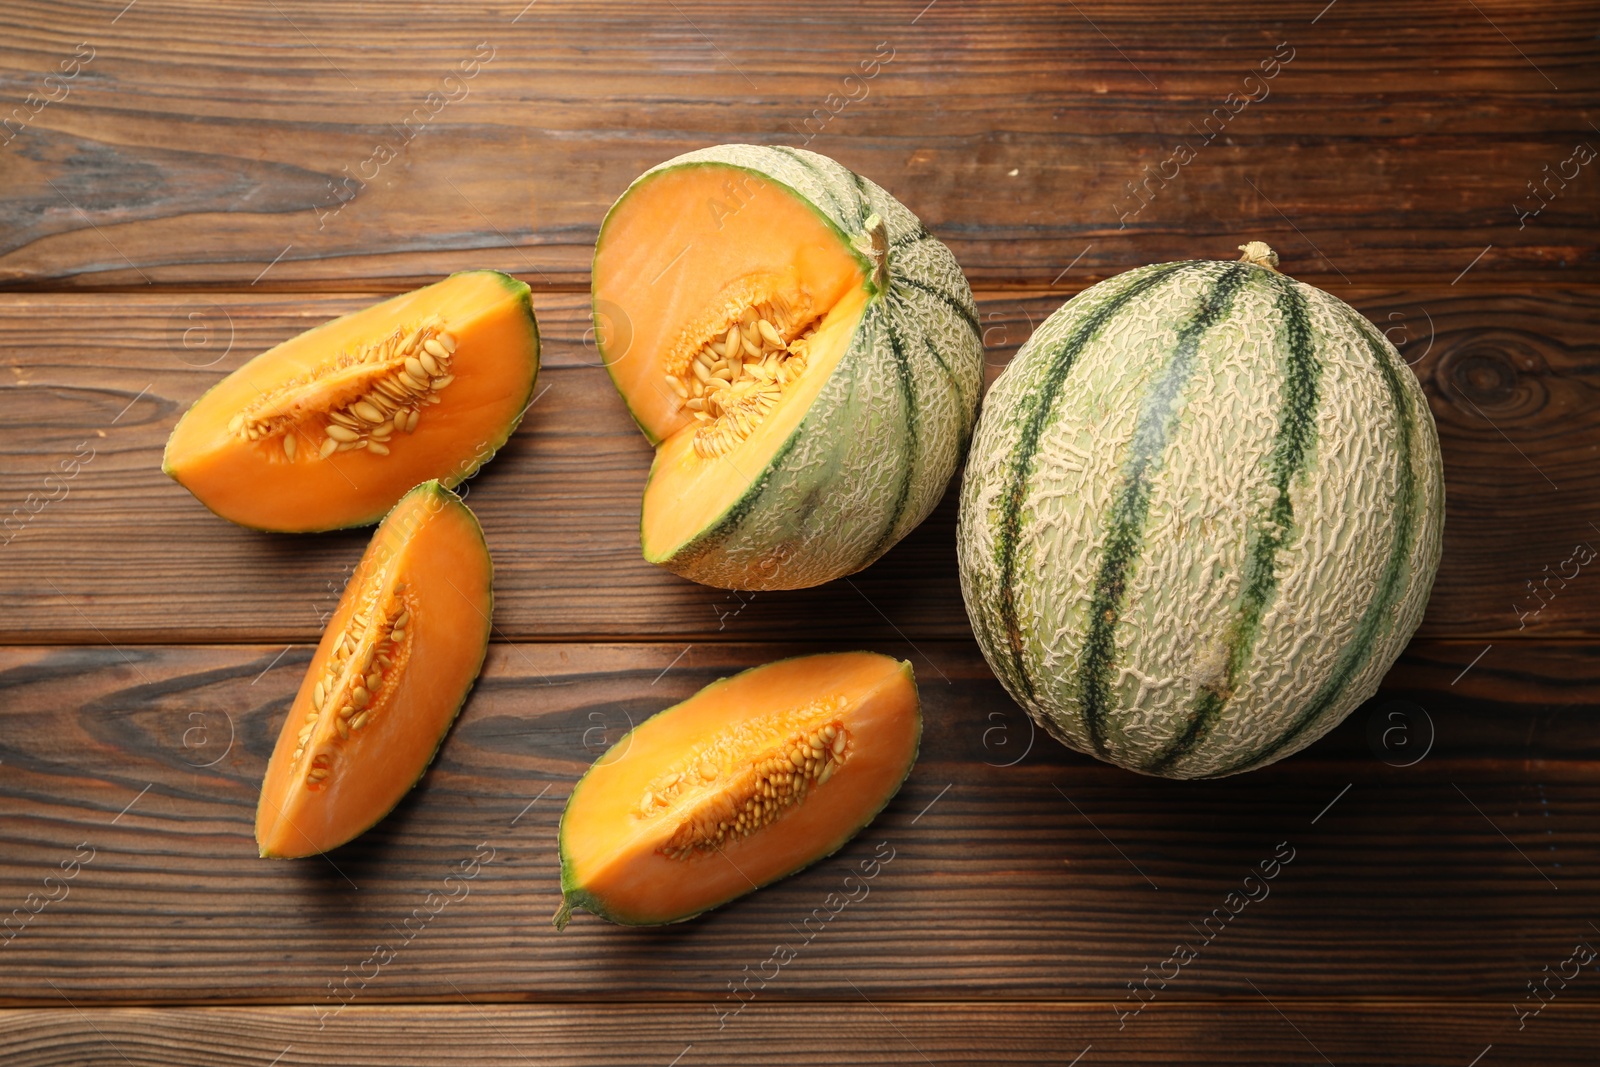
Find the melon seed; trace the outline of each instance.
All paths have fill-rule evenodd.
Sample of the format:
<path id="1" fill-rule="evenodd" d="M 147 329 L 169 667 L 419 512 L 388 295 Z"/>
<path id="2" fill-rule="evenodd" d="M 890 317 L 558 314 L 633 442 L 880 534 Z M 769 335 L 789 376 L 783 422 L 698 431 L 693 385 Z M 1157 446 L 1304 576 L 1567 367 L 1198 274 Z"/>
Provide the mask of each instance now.
<path id="1" fill-rule="evenodd" d="M 741 736 L 755 739 L 747 722 L 710 743 L 705 755 L 692 756 L 688 767 L 698 769 L 701 778 L 709 782 L 717 771 L 711 752 L 726 752 L 745 768 L 734 772 L 714 795 L 698 798 L 690 810 L 678 812 L 679 822 L 660 851 L 670 858 L 682 859 L 718 850 L 730 834 L 735 840 L 773 823 L 790 807 L 803 801 L 811 788 L 827 782 L 846 758 L 847 735 L 837 720 L 795 732 L 754 760 L 739 757 Z M 636 815 L 650 817 L 672 806 L 683 771 L 659 777 L 642 796 Z M 796 710 L 804 718 L 816 713 L 810 707 Z"/>
<path id="2" fill-rule="evenodd" d="M 358 440 L 358 434 L 353 430 L 337 423 L 330 423 L 326 428 L 326 433 L 329 438 L 341 443 L 351 443 Z"/>
<path id="3" fill-rule="evenodd" d="M 796 308 L 789 296 L 780 292 L 750 305 L 705 339 L 686 335 L 666 362 L 670 368 L 665 375 L 667 383 L 699 425 L 693 440 L 696 454 L 708 459 L 725 453 L 749 435 L 774 406 L 784 387 L 804 373 L 806 361 L 803 341 L 814 333 L 814 325 L 804 325 L 810 316 L 809 303 L 802 293 L 792 294 L 803 308 Z"/>

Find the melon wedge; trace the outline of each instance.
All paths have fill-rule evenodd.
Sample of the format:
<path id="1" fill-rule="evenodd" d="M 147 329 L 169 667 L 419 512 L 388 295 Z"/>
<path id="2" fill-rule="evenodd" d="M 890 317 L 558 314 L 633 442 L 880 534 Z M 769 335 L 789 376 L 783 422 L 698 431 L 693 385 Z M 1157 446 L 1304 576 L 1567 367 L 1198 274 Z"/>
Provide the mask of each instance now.
<path id="1" fill-rule="evenodd" d="M 410 491 L 377 528 L 332 617 L 281 731 L 265 775 L 256 818 L 256 837 L 262 857 L 295 858 L 323 852 L 348 842 L 381 820 L 422 776 L 459 711 L 481 667 L 487 648 L 492 616 L 492 566 L 479 524 L 463 502 L 435 480 Z"/>
<path id="2" fill-rule="evenodd" d="M 636 727 L 593 765 L 570 795 L 559 829 L 563 901 L 554 923 L 563 928 L 576 907 L 628 926 L 683 921 L 831 855 L 861 830 L 893 797 L 915 763 L 921 732 L 920 702 L 910 664 L 869 652 L 850 652 L 801 657 L 761 666 L 715 683 Z"/>
<path id="3" fill-rule="evenodd" d="M 527 285 L 497 271 L 467 271 L 311 329 L 250 360 L 203 395 L 176 424 L 165 451 L 162 468 L 217 515 L 262 530 L 304 533 L 376 522 L 412 487 L 431 478 L 453 487 L 488 461 L 516 428 L 531 399 L 539 364 L 539 340 Z"/>

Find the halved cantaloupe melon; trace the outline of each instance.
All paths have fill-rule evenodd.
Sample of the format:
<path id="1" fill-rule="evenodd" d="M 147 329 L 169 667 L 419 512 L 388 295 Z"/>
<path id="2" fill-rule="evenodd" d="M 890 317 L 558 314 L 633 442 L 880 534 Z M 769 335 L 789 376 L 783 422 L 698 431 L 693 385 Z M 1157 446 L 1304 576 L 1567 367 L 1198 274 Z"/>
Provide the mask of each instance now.
<path id="1" fill-rule="evenodd" d="M 256 836 L 262 857 L 289 858 L 318 854 L 348 842 L 383 818 L 424 773 L 463 703 L 483 662 L 490 632 L 492 608 L 492 566 L 479 524 L 463 502 L 435 480 L 410 491 L 377 528 L 333 615 L 281 731 L 264 779 L 256 820 Z"/>
<path id="2" fill-rule="evenodd" d="M 381 518 L 410 487 L 430 478 L 452 487 L 476 471 L 510 436 L 530 402 L 539 364 L 539 341 L 527 285 L 497 271 L 467 271 L 311 329 L 250 360 L 203 395 L 178 422 L 167 445 L 162 468 L 214 512 L 240 524 L 273 531 L 302 532 L 368 524 Z"/>
<path id="3" fill-rule="evenodd" d="M 642 546 L 647 559 L 702 583 L 740 589 L 801 588 L 865 568 L 920 522 L 941 497 L 970 437 L 982 380 L 981 344 L 971 292 L 953 257 L 904 206 L 876 185 L 819 154 L 788 149 L 730 145 L 681 155 L 637 179 L 607 214 L 595 251 L 593 289 L 598 345 L 606 366 L 633 416 L 657 450 L 642 508 Z"/>
<path id="4" fill-rule="evenodd" d="M 809 656 L 771 663 L 714 683 L 631 731 L 593 765 L 571 793 L 559 828 L 563 900 L 554 922 L 562 928 L 576 907 L 627 925 L 652 925 L 685 920 L 832 854 L 866 825 L 893 797 L 915 763 L 921 731 L 920 703 L 910 665 L 875 653 L 855 652 Z"/>

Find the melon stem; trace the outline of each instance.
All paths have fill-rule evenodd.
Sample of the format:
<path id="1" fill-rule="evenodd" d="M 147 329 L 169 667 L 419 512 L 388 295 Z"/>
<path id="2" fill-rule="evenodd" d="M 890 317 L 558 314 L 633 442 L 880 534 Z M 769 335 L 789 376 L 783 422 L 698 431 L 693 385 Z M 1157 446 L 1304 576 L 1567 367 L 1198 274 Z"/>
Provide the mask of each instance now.
<path id="1" fill-rule="evenodd" d="M 874 211 L 866 220 L 864 224 L 869 246 L 863 250 L 873 262 L 872 283 L 880 293 L 887 288 L 888 272 L 888 238 L 886 224 L 880 215 Z"/>
<path id="2" fill-rule="evenodd" d="M 1240 261 L 1276 271 L 1279 263 L 1279 255 L 1264 242 L 1258 241 L 1252 241 L 1238 247 L 1244 254 L 1240 257 Z"/>

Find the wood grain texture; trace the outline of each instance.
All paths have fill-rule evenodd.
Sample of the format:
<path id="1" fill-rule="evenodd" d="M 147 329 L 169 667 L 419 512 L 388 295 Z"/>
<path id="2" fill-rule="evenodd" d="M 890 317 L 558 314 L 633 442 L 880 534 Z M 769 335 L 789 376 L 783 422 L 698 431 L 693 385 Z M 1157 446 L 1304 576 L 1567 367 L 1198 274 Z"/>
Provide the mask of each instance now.
<path id="1" fill-rule="evenodd" d="M 264 646 L 29 647 L 0 650 L 0 913 L 13 923 L 0 936 L 0 1004 L 60 1007 L 60 1003 L 293 1002 L 322 1009 L 424 999 L 671 1000 L 706 1021 L 734 1008 L 733 984 L 755 997 L 747 1016 L 794 999 L 1096 999 L 1107 1021 L 1137 1005 L 1128 989 L 1189 941 L 1198 953 L 1139 1016 L 1139 1025 L 1184 1001 L 1250 995 L 1248 981 L 1281 998 L 1481 998 L 1494 1019 L 1587 937 L 1600 878 L 1600 800 L 1592 787 L 1600 754 L 1600 645 L 1522 642 L 1514 649 L 1457 642 L 1415 642 L 1376 701 L 1307 752 L 1260 772 L 1207 784 L 1142 778 L 1073 753 L 1032 731 L 968 642 L 920 642 L 916 648 L 878 645 L 913 662 L 926 706 L 922 757 L 902 792 L 860 838 L 809 870 L 688 924 L 653 930 L 618 929 L 583 914 L 561 935 L 548 925 L 558 900 L 555 830 L 565 795 L 586 766 L 633 723 L 730 672 L 817 645 L 494 645 L 482 680 L 422 784 L 385 822 L 330 857 L 291 862 L 257 860 L 251 832 L 260 774 L 310 650 Z M 1286 860 L 1254 904 L 1230 903 L 1246 877 L 1276 855 Z M 1600 997 L 1600 975 L 1587 972 L 1559 997 L 1592 1004 Z M 445 879 L 478 854 L 470 878 Z M 862 862 L 889 857 L 863 882 Z"/>
<path id="2" fill-rule="evenodd" d="M 806 146 L 832 155 L 903 197 L 981 284 L 1048 284 L 1069 264 L 1098 277 L 1151 261 L 1216 254 L 1251 238 L 1269 240 L 1309 272 L 1332 278 L 1382 272 L 1446 283 L 1474 261 L 1477 276 L 1600 281 L 1593 231 L 1600 181 L 1590 168 L 1534 197 L 1530 189 L 1597 135 L 1582 117 L 1600 104 L 1600 51 L 1588 2 L 1336 6 L 1253 3 L 1202 12 L 1181 3 L 828 3 L 789 8 L 699 0 L 647 6 L 506 1 L 441 18 L 408 5 L 291 2 L 218 8 L 197 0 L 57 4 L 28 0 L 0 13 L 0 115 L 21 115 L 0 134 L 0 285 L 348 286 L 354 276 L 400 285 L 463 266 L 504 266 L 541 285 L 583 286 L 601 214 L 635 174 L 681 151 L 730 140 Z M 44 83 L 82 45 L 92 57 L 73 79 Z M 1288 61 L 1263 82 L 1260 65 L 1277 55 Z"/>
<path id="3" fill-rule="evenodd" d="M 874 1000 L 810 1005 L 768 1005 L 721 1031 L 679 1006 L 643 1005 L 502 1006 L 477 1003 L 418 1008 L 356 1008 L 320 1031 L 314 1013 L 294 1008 L 24 1010 L 0 1012 L 0 1052 L 11 1067 L 221 1067 L 244 1063 L 294 1067 L 326 1064 L 437 1067 L 467 1063 L 476 1067 L 642 1067 L 767 1064 L 812 1067 L 948 1064 L 1064 1065 L 1083 1053 L 1082 1064 L 1164 1064 L 1176 1067 L 1283 1067 L 1286 1063 L 1392 1066 L 1399 1063 L 1467 1064 L 1493 1044 L 1483 1067 L 1591 1065 L 1600 1006 L 1578 1003 L 1556 1004 L 1521 1033 L 1508 1033 L 1496 1005 L 1426 999 L 1399 1003 L 1287 1001 L 1243 988 L 1240 999 L 1209 1005 L 1169 1005 L 1119 1032 L 1105 1005 L 1097 1003 L 908 1004 Z"/>
<path id="4" fill-rule="evenodd" d="M 307 294 L 11 295 L 0 299 L 0 552 L 0 639 L 12 642 L 313 641 L 369 536 L 366 530 L 303 538 L 256 533 L 220 521 L 158 470 L 162 446 L 182 410 L 220 377 L 266 347 L 372 298 Z M 497 636 L 501 640 L 646 637 L 687 641 L 820 638 L 880 641 L 966 636 L 969 632 L 956 578 L 953 493 L 926 523 L 867 572 L 814 590 L 751 596 L 697 586 L 643 562 L 638 545 L 638 507 L 651 456 L 595 359 L 583 295 L 543 294 L 537 303 L 546 351 L 539 398 L 508 447 L 469 484 L 468 501 L 482 520 L 496 562 Z M 1571 561 L 1577 542 L 1600 542 L 1600 348 L 1600 290 L 1508 286 L 1495 293 L 1451 287 L 1384 289 L 1334 286 L 1400 344 L 1428 393 L 1443 442 L 1448 500 L 1444 559 L 1422 633 L 1429 636 L 1579 636 L 1600 633 L 1600 599 L 1589 586 L 1596 576 Z M 1032 329 L 1065 300 L 1065 291 L 981 292 L 980 309 L 992 380 Z M 92 453 L 70 480 L 57 468 Z"/>

